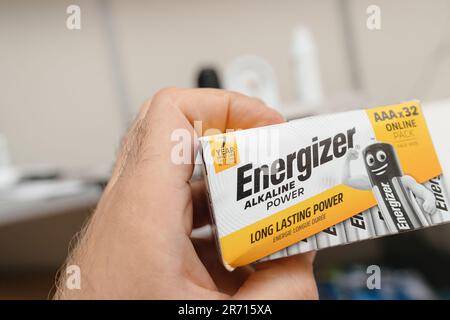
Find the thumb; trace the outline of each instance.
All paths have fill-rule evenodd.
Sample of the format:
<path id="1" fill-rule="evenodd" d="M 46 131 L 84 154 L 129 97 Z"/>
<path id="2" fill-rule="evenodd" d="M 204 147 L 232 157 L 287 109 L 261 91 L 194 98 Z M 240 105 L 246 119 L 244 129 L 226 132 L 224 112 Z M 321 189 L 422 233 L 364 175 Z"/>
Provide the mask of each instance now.
<path id="1" fill-rule="evenodd" d="M 315 252 L 313 252 L 262 263 L 256 266 L 256 270 L 246 281 L 237 292 L 233 298 L 238 299 L 304 299 L 308 300 L 313 299 L 318 299 L 318 293 L 316 284 L 313 273 L 313 263 Z"/>

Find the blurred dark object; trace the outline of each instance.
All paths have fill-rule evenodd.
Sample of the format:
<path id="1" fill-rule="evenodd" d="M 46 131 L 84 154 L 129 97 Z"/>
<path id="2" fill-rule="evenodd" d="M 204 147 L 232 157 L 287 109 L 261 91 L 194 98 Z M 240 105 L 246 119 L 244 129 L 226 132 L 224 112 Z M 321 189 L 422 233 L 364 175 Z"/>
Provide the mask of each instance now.
<path id="1" fill-rule="evenodd" d="M 441 250 L 427 241 L 423 234 L 428 230 L 416 230 L 418 231 L 399 234 L 394 237 L 387 237 L 382 239 L 383 245 L 384 260 L 390 266 L 394 268 L 413 268 L 422 274 L 432 286 L 440 290 L 448 290 L 450 287 L 450 277 L 448 277 L 448 269 L 450 265 L 450 257 L 446 251 Z M 444 230 L 449 227 L 445 225 L 434 226 L 433 229 L 440 230 Z M 445 242 L 446 238 L 441 240 Z"/>
<path id="2" fill-rule="evenodd" d="M 24 182 L 42 180 L 54 180 L 61 179 L 62 177 L 61 173 L 56 171 L 52 172 L 49 172 L 32 174 L 28 174 L 21 177 L 20 182 Z"/>
<path id="3" fill-rule="evenodd" d="M 197 78 L 197 87 L 200 88 L 221 88 L 221 85 L 218 74 L 216 70 L 212 68 L 204 68 L 200 70 L 200 71 Z"/>

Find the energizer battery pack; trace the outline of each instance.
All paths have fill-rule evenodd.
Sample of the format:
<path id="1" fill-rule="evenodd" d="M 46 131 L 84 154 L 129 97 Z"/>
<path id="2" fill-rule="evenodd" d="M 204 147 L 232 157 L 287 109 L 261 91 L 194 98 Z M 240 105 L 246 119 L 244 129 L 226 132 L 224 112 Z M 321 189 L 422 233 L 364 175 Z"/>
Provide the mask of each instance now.
<path id="1" fill-rule="evenodd" d="M 223 263 L 230 270 L 247 264 L 265 261 L 427 227 L 450 221 L 449 201 L 443 173 L 418 100 L 363 110 L 311 117 L 271 126 L 230 132 L 199 138 L 204 174 L 208 192 L 214 231 Z"/>

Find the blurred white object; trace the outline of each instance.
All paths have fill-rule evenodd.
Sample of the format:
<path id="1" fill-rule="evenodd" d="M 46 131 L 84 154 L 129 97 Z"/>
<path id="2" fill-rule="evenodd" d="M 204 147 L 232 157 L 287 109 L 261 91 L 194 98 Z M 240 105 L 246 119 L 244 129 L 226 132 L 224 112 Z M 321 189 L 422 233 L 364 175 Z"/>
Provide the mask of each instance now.
<path id="1" fill-rule="evenodd" d="M 39 180 L 19 184 L 12 188 L 0 192 L 0 204 L 11 201 L 28 201 L 40 199 L 47 199 L 72 195 L 80 192 L 83 188 L 83 182 L 78 180 Z"/>
<path id="2" fill-rule="evenodd" d="M 16 183 L 18 179 L 18 175 L 14 168 L 10 167 L 4 167 L 0 168 L 0 190 L 4 188 L 10 187 Z"/>
<path id="3" fill-rule="evenodd" d="M 0 189 L 11 186 L 16 183 L 18 179 L 18 175 L 15 169 L 11 166 L 10 153 L 9 155 L 8 145 L 5 137 L 0 134 Z"/>
<path id="4" fill-rule="evenodd" d="M 249 96 L 258 98 L 264 101 L 268 105 L 274 108 L 278 108 L 279 104 L 279 96 L 278 85 L 274 70 L 270 64 L 262 58 L 254 55 L 245 55 L 237 58 L 233 61 L 225 68 L 224 77 L 224 83 L 225 89 L 242 93 Z"/>
<path id="5" fill-rule="evenodd" d="M 70 180 L 62 181 L 52 181 L 36 181 L 20 184 L 9 190 L 3 190 L 0 194 L 0 226 L 57 214 L 63 214 L 72 212 L 81 208 L 87 208 L 94 207 L 101 196 L 102 190 L 99 186 L 93 185 L 86 185 L 79 181 Z"/>
<path id="6" fill-rule="evenodd" d="M 323 92 L 320 74 L 320 70 L 317 47 L 311 32 L 307 27 L 299 26 L 294 29 L 293 33 L 291 49 L 291 60 L 295 87 L 296 97 L 299 103 L 305 105 L 320 105 L 323 101 Z"/>

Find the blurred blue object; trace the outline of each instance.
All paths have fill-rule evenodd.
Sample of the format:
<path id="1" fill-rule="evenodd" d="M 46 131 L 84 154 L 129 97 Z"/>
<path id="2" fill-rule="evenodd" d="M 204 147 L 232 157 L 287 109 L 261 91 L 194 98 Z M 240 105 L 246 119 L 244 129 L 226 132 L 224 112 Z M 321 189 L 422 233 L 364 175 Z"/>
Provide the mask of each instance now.
<path id="1" fill-rule="evenodd" d="M 370 275 L 366 273 L 366 269 L 362 266 L 353 266 L 341 269 L 333 269 L 328 272 L 329 276 L 318 284 L 320 299 L 328 299 L 377 300 L 414 300 L 419 299 L 424 300 L 445 298 L 445 295 L 440 295 L 434 292 L 419 273 L 409 270 L 394 270 L 387 267 L 381 267 L 381 282 L 380 289 L 369 289 L 367 286 L 367 280 Z"/>

